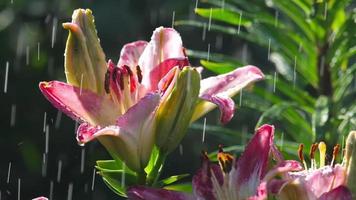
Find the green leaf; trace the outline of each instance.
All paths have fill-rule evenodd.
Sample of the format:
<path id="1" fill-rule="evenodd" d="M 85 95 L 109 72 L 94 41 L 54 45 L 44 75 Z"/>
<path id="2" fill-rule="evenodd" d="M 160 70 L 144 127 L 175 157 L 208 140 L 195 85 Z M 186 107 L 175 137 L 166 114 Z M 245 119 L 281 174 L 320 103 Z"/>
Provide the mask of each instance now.
<path id="1" fill-rule="evenodd" d="M 196 8 L 195 11 L 197 14 L 210 19 L 210 16 L 212 20 L 213 19 L 220 21 L 221 21 L 234 25 L 251 26 L 252 22 L 244 17 L 245 16 L 240 16 L 240 14 L 229 10 L 218 8 L 212 8 L 208 9 L 202 8 Z"/>
<path id="2" fill-rule="evenodd" d="M 179 175 L 174 175 L 167 178 L 163 179 L 158 182 L 158 185 L 162 187 L 168 185 L 169 185 L 178 181 L 191 175 L 189 174 L 181 174 Z"/>
<path id="3" fill-rule="evenodd" d="M 200 60 L 200 63 L 207 69 L 213 72 L 218 74 L 222 74 L 227 73 L 236 69 L 236 65 L 228 62 L 213 62 L 205 60 Z"/>
<path id="4" fill-rule="evenodd" d="M 115 172 L 108 172 L 100 171 L 98 172 L 102 177 L 106 185 L 114 192 L 120 196 L 125 197 L 126 197 L 126 192 L 127 186 L 134 185 L 137 183 L 137 178 L 136 176 L 129 173 L 127 173 L 123 170 L 119 170 Z"/>
<path id="5" fill-rule="evenodd" d="M 154 150 L 152 150 L 150 159 L 148 164 L 145 169 L 144 169 L 147 174 L 150 174 L 153 169 L 157 159 L 159 155 L 159 151 L 157 147 L 155 145 L 153 149 Z"/>

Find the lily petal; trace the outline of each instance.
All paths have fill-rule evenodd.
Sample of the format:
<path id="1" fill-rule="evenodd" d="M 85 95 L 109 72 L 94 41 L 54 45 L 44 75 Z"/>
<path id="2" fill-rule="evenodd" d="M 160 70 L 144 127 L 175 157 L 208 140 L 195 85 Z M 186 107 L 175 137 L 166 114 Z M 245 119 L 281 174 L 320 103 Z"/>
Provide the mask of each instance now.
<path id="1" fill-rule="evenodd" d="M 115 159 L 123 160 L 128 167 L 133 170 L 138 172 L 146 167 L 154 144 L 154 135 L 153 112 L 159 103 L 159 95 L 150 93 L 143 98 L 136 104 L 129 109 L 126 113 L 118 118 L 115 126 L 111 126 L 101 129 L 97 127 L 89 126 L 86 124 L 81 124 L 77 131 L 77 139 L 80 144 L 86 143 L 96 138 L 101 142 Z"/>
<path id="2" fill-rule="evenodd" d="M 143 169 L 147 165 L 154 143 L 154 135 L 153 112 L 159 104 L 159 94 L 148 94 L 132 107 L 123 115 L 118 118 L 115 126 L 111 126 L 101 129 L 97 127 L 89 126 L 83 122 L 77 131 L 77 139 L 80 144 L 86 143 L 94 139 L 98 139 L 115 159 L 123 160 L 129 168 L 137 172 Z"/>
<path id="3" fill-rule="evenodd" d="M 129 66 L 132 70 L 137 70 L 135 69 L 138 64 L 139 59 L 144 50 L 148 43 L 147 41 L 134 41 L 136 42 L 129 43 L 123 46 L 123 47 L 120 54 L 120 58 L 118 62 L 118 66 L 122 66 L 125 65 Z"/>
<path id="4" fill-rule="evenodd" d="M 254 66 L 245 66 L 237 69 L 229 73 L 207 78 L 202 80 L 201 84 L 200 97 L 202 99 L 198 104 L 196 108 L 193 116 L 192 121 L 194 121 L 211 110 L 217 105 L 222 113 L 220 119 L 222 123 L 226 123 L 232 119 L 234 111 L 234 102 L 230 97 L 235 95 L 245 87 L 254 82 L 260 80 L 264 78 L 264 74 L 260 70 L 260 69 Z"/>
<path id="5" fill-rule="evenodd" d="M 142 186 L 134 186 L 129 188 L 127 193 L 128 199 L 133 200 L 156 200 L 160 199 L 171 200 L 194 200 L 195 198 L 191 195 L 181 192 L 173 191 L 169 190 L 161 189 L 150 188 Z"/>
<path id="6" fill-rule="evenodd" d="M 211 164 L 208 158 L 203 155 L 202 162 L 202 166 L 197 172 L 194 176 L 192 182 L 193 186 L 194 194 L 198 199 L 213 200 L 217 199 L 216 198 L 214 194 L 213 184 L 212 180 L 213 176 L 214 176 L 220 185 L 223 185 L 223 174 L 220 168 L 221 167 L 216 164 Z"/>
<path id="7" fill-rule="evenodd" d="M 352 196 L 351 193 L 347 187 L 343 186 L 340 186 L 328 192 L 323 194 L 318 200 L 352 200 Z"/>
<path id="8" fill-rule="evenodd" d="M 184 55 L 182 41 L 180 36 L 178 32 L 171 28 L 167 28 L 159 27 L 154 31 L 149 43 L 146 47 L 139 60 L 139 65 L 143 71 L 143 75 L 142 84 L 146 86 L 149 91 L 153 91 L 157 86 L 157 82 L 155 78 L 155 84 L 151 82 L 151 71 L 157 67 L 164 61 L 171 58 L 185 58 L 186 56 Z M 162 77 L 166 74 L 160 72 L 160 76 Z"/>
<path id="9" fill-rule="evenodd" d="M 118 112 L 113 103 L 107 96 L 100 96 L 95 93 L 88 90 L 84 89 L 61 82 L 57 81 L 52 81 L 50 82 L 40 82 L 39 87 L 44 96 L 57 108 L 75 120 L 85 121 L 93 125 L 97 125 L 104 126 L 115 123 L 116 117 Z"/>
<path id="10" fill-rule="evenodd" d="M 345 183 L 345 172 L 344 167 L 338 164 L 334 166 L 336 167 L 326 166 L 324 167 L 314 171 L 306 176 L 299 176 L 301 180 L 301 182 L 304 182 L 304 186 L 308 192 L 309 196 L 321 197 L 320 196 L 320 195 L 329 191 Z M 298 175 L 295 175 L 294 178 L 298 177 Z"/>
<path id="11" fill-rule="evenodd" d="M 237 188 L 237 194 L 239 195 L 239 199 L 245 199 L 256 194 L 256 190 L 265 174 L 268 158 L 273 141 L 274 133 L 274 127 L 270 125 L 263 125 L 257 130 L 255 134 L 246 147 L 244 152 L 235 164 L 235 169 L 230 172 L 233 180 L 236 181 Z"/>

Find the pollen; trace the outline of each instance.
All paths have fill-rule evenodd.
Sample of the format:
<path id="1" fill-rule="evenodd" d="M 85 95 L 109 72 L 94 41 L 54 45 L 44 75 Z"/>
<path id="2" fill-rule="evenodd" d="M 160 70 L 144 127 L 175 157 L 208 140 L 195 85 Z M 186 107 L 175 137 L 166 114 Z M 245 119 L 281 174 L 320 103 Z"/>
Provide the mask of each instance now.
<path id="1" fill-rule="evenodd" d="M 219 151 L 217 157 L 218 155 L 218 158 L 219 164 L 224 173 L 227 174 L 231 171 L 234 158 L 231 154 L 225 153 L 223 150 L 222 145 L 219 145 Z"/>
<path id="2" fill-rule="evenodd" d="M 320 157 L 320 164 L 319 162 L 320 167 L 324 167 L 325 166 L 326 150 L 327 150 L 326 145 L 324 142 L 320 142 L 318 146 Z"/>

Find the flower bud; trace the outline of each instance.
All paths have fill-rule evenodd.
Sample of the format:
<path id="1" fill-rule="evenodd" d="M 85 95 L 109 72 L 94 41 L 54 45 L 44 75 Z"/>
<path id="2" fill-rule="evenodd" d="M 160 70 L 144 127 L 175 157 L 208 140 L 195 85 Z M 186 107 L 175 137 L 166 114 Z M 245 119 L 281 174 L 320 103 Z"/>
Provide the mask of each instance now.
<path id="1" fill-rule="evenodd" d="M 104 94 L 104 84 L 106 68 L 105 54 L 101 48 L 94 22 L 94 18 L 90 9 L 78 9 L 73 12 L 72 18 L 72 22 L 68 23 L 63 23 L 63 27 L 69 31 L 69 35 L 67 40 L 65 54 L 65 72 L 68 83 L 75 86 L 90 90 L 99 94 Z"/>
<path id="2" fill-rule="evenodd" d="M 349 189 L 352 193 L 353 198 L 355 198 L 356 196 L 356 131 L 351 131 L 348 136 L 346 142 L 346 150 L 345 154 L 346 164 L 347 185 Z"/>
<path id="3" fill-rule="evenodd" d="M 176 68 L 175 77 L 170 84 L 174 84 L 173 87 L 167 90 L 157 111 L 156 116 L 156 144 L 162 152 L 168 153 L 175 149 L 178 145 L 184 136 L 188 128 L 198 98 L 200 87 L 200 74 L 193 68 L 185 67 L 181 70 Z"/>

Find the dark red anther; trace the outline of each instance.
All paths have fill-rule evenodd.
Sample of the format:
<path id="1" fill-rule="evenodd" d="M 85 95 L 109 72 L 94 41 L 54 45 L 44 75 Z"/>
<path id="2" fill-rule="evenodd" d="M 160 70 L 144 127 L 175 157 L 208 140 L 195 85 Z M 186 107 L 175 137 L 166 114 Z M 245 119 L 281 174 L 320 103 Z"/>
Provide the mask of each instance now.
<path id="1" fill-rule="evenodd" d="M 124 68 L 131 78 L 132 75 L 133 77 L 133 74 L 129 66 L 125 65 L 123 65 Z"/>
<path id="2" fill-rule="evenodd" d="M 139 84 L 140 83 L 142 82 L 142 77 L 143 79 L 142 75 L 142 72 L 138 64 L 136 67 L 136 71 Z"/>
<path id="3" fill-rule="evenodd" d="M 107 72 L 105 74 L 105 78 L 104 85 L 105 91 L 108 95 L 110 92 L 110 86 L 109 88 L 110 84 L 110 72 L 108 69 Z"/>
<path id="4" fill-rule="evenodd" d="M 118 68 L 117 72 L 119 76 L 117 82 L 118 80 L 119 85 L 121 90 L 124 90 L 124 75 L 123 70 L 119 70 Z"/>

